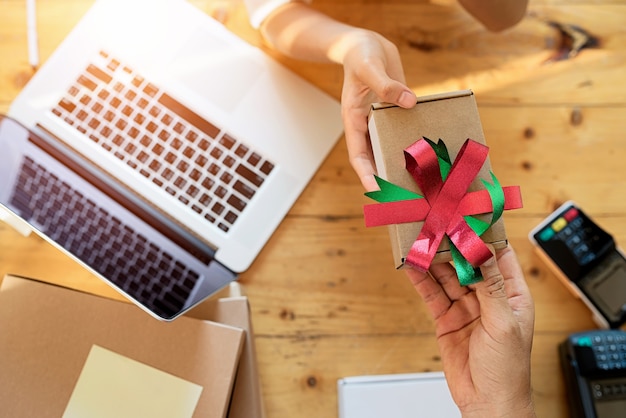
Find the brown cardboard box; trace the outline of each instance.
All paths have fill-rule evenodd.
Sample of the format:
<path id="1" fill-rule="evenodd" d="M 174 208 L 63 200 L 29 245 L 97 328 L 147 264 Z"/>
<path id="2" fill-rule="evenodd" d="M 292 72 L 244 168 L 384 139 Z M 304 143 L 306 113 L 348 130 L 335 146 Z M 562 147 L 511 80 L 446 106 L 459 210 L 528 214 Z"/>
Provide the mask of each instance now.
<path id="1" fill-rule="evenodd" d="M 238 283 L 234 282 L 228 288 L 228 292 L 223 298 L 207 300 L 188 312 L 185 316 L 212 321 L 243 329 L 245 334 L 244 346 L 240 358 L 228 414 L 228 418 L 264 418 L 265 414 L 258 372 L 255 344 L 248 299 L 242 295 L 242 291 Z"/>
<path id="2" fill-rule="evenodd" d="M 0 288 L 0 399 L 2 417 L 61 417 L 66 407 L 91 347 L 97 345 L 203 387 L 200 398 L 193 417 L 226 417 L 245 334 L 242 329 L 207 321 L 184 317 L 170 323 L 155 320 L 131 304 L 112 300 L 28 279 L 6 276 Z"/>
<path id="3" fill-rule="evenodd" d="M 404 109 L 394 105 L 379 103 L 372 106 L 369 117 L 369 130 L 375 160 L 379 177 L 406 189 L 421 193 L 417 185 L 406 169 L 403 150 L 420 138 L 425 137 L 435 142 L 442 138 L 446 145 L 452 162 L 454 161 L 461 146 L 469 138 L 482 144 L 486 143 L 473 92 L 469 90 L 460 91 L 420 97 L 416 106 L 411 109 Z M 389 225 L 394 262 L 397 269 L 401 267 L 424 222 Z M 501 218 L 481 236 L 484 241 L 491 244 L 497 249 L 506 247 L 507 241 L 503 222 Z M 476 178 L 472 183 L 468 191 L 480 190 L 485 188 L 478 178 L 490 179 L 490 163 L 488 158 Z M 448 238 L 444 238 L 432 262 L 443 262 L 451 260 Z M 480 215 L 481 220 L 491 221 L 491 214 Z"/>

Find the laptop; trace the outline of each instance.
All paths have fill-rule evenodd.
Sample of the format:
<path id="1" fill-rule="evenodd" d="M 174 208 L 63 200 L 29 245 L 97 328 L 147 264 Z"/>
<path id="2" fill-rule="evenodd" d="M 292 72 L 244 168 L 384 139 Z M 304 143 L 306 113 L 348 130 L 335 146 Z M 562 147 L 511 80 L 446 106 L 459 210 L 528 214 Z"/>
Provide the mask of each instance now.
<path id="1" fill-rule="evenodd" d="M 248 268 L 343 132 L 339 103 L 238 37 L 216 21 L 184 0 L 98 0 L 16 98 L 1 126 L 2 167 L 0 203 L 27 222 L 34 229 L 157 318 L 170 321 L 219 290 Z"/>

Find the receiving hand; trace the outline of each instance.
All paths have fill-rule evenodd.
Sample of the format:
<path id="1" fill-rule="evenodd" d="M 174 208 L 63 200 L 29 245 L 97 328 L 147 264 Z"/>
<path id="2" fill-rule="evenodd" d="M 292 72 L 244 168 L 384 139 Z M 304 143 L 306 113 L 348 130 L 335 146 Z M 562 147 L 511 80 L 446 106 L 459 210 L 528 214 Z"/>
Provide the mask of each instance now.
<path id="1" fill-rule="evenodd" d="M 436 334 L 446 377 L 452 396 L 464 417 L 534 417 L 530 383 L 530 359 L 534 322 L 534 304 L 515 253 L 510 247 L 500 251 L 480 268 L 485 280 L 469 287 L 461 287 L 454 269 L 450 264 L 432 264 L 430 274 L 407 269 L 407 275 L 435 320 Z"/>

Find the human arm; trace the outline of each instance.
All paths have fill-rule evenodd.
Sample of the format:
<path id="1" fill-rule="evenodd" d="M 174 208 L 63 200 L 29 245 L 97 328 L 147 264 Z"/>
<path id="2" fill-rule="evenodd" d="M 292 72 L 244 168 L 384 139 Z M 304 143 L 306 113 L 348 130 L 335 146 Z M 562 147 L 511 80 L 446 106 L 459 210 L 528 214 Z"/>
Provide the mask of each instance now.
<path id="1" fill-rule="evenodd" d="M 350 162 L 366 191 L 372 191 L 378 188 L 373 176 L 376 172 L 369 140 L 367 125 L 367 117 L 372 103 L 382 101 L 396 104 L 402 107 L 409 108 L 416 104 L 416 95 L 406 86 L 403 69 L 397 47 L 378 33 L 339 22 L 299 2 L 292 2 L 278 8 L 264 20 L 261 29 L 264 39 L 274 48 L 287 56 L 308 61 L 331 62 L 341 64 L 344 69 L 344 80 L 341 100 L 343 121 Z"/>
<path id="2" fill-rule="evenodd" d="M 299 1 L 291 1 L 277 7 L 262 20 L 260 27 L 264 40 L 274 49 L 287 56 L 305 61 L 332 62 L 343 65 L 344 79 L 341 100 L 343 122 L 350 163 L 367 192 L 379 189 L 374 177 L 376 170 L 368 134 L 367 119 L 372 102 L 389 102 L 408 109 L 416 105 L 417 97 L 406 85 L 404 73 L 399 52 L 394 44 L 378 33 L 339 22 Z M 458 0 L 467 11 L 490 30 L 498 31 L 514 25 L 524 16 L 528 0 Z"/>
<path id="3" fill-rule="evenodd" d="M 449 263 L 431 265 L 430 274 L 407 269 L 406 273 L 435 321 L 436 335 L 446 377 L 453 398 L 465 418 L 480 417 L 535 417 L 531 396 L 530 377 L 530 360 L 534 323 L 534 308 L 533 301 L 514 251 L 509 247 L 499 252 L 481 268 L 484 280 L 469 287 L 461 287 L 454 269 Z"/>

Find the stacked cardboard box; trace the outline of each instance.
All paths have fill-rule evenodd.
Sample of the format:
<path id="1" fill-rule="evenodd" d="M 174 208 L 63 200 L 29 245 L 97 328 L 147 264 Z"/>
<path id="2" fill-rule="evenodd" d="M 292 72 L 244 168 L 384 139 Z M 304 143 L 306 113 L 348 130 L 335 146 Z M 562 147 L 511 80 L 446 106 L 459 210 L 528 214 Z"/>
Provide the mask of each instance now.
<path id="1" fill-rule="evenodd" d="M 201 388 L 192 410 L 192 417 L 236 418 L 264 416 L 257 372 L 254 346 L 248 301 L 235 283 L 225 297 L 204 302 L 187 315 L 169 323 L 157 321 L 133 305 L 25 278 L 5 276 L 0 287 L 0 401 L 3 417 L 54 417 L 69 416 L 68 406 L 93 348 L 99 347 Z"/>

